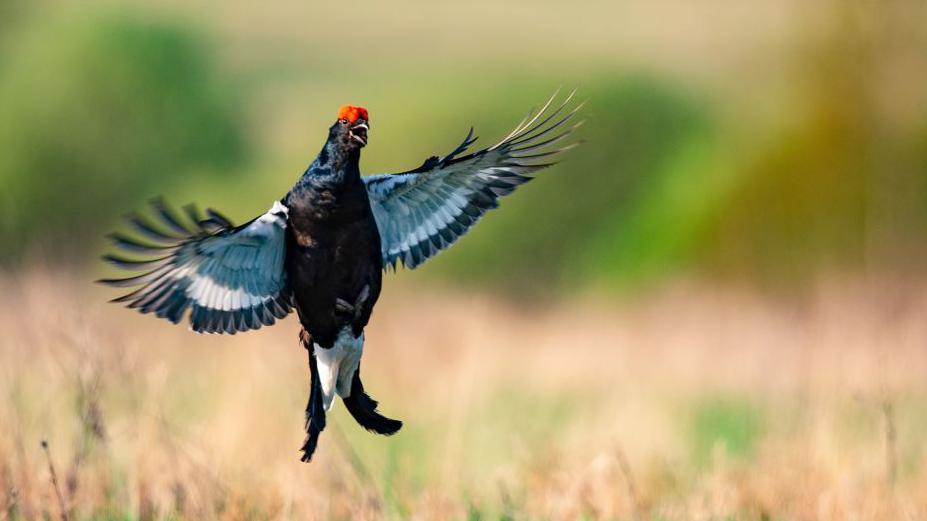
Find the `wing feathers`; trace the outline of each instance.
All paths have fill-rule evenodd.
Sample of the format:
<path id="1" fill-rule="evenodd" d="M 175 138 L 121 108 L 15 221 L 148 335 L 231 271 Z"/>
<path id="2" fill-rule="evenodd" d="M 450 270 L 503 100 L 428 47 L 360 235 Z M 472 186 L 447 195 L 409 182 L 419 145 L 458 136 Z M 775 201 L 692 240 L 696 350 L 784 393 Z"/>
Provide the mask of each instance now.
<path id="1" fill-rule="evenodd" d="M 112 300 L 125 303 L 128 307 L 178 323 L 188 309 L 191 326 L 195 331 L 233 333 L 271 325 L 288 314 L 292 306 L 283 266 L 285 244 L 284 231 L 287 224 L 286 208 L 277 202 L 266 214 L 237 228 L 226 217 L 214 210 L 207 208 L 205 220 L 195 206 L 189 205 L 183 208 L 183 216 L 179 215 L 160 198 L 151 202 L 155 223 L 138 214 L 131 214 L 125 219 L 136 232 L 159 244 L 149 244 L 121 234 L 111 234 L 111 239 L 116 248 L 129 253 L 158 256 L 154 258 L 135 259 L 113 254 L 104 255 L 104 260 L 120 269 L 146 272 L 139 275 L 122 278 L 103 279 L 99 282 L 116 287 L 136 287 L 132 292 Z"/>
<path id="2" fill-rule="evenodd" d="M 472 127 L 462 142 L 450 153 L 442 157 L 431 157 L 418 168 L 404 173 L 372 176 L 364 178 L 381 238 L 383 260 L 386 267 L 395 267 L 399 262 L 412 269 L 452 244 L 465 233 L 489 210 L 498 207 L 500 197 L 506 196 L 531 179 L 533 174 L 552 164 L 559 155 L 575 147 L 578 143 L 555 147 L 570 137 L 582 122 L 563 127 L 575 116 L 581 105 L 567 109 L 575 95 L 575 90 L 551 110 L 557 97 L 557 92 L 536 112 L 531 112 L 501 141 L 489 148 L 461 156 L 476 140 Z"/>

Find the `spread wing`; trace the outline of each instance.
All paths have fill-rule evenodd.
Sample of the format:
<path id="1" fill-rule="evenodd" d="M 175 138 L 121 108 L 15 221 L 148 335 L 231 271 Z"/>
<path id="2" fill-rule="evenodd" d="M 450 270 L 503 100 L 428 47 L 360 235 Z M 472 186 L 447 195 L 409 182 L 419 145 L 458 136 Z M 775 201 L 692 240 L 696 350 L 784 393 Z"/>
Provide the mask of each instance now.
<path id="1" fill-rule="evenodd" d="M 179 323 L 188 309 L 192 330 L 199 332 L 232 334 L 271 325 L 288 314 L 292 306 L 284 268 L 287 208 L 278 202 L 266 213 L 236 228 L 224 217 L 210 209 L 205 220 L 193 206 L 185 207 L 186 219 L 179 217 L 163 201 L 157 200 L 152 203 L 158 225 L 138 214 L 128 215 L 127 220 L 134 230 L 151 242 L 147 243 L 133 237 L 117 234 L 110 235 L 115 246 L 123 251 L 149 257 L 137 260 L 117 255 L 106 255 L 104 259 L 121 269 L 145 272 L 128 278 L 104 279 L 99 282 L 118 287 L 138 287 L 134 291 L 117 298 L 114 302 L 126 302 L 128 307 Z"/>
<path id="2" fill-rule="evenodd" d="M 498 206 L 498 200 L 531 179 L 534 173 L 555 163 L 557 156 L 579 144 L 560 145 L 581 123 L 567 125 L 582 105 L 567 109 L 574 94 L 569 95 L 559 106 L 548 113 L 556 94 L 534 115 L 530 114 L 507 136 L 494 146 L 464 155 L 470 145 L 476 141 L 472 128 L 462 143 L 451 153 L 441 158 L 431 156 L 422 166 L 407 172 L 364 177 L 373 212 L 381 238 L 381 246 L 384 265 L 394 267 L 400 262 L 408 268 L 414 268 L 452 244 L 463 235 L 489 210 Z"/>

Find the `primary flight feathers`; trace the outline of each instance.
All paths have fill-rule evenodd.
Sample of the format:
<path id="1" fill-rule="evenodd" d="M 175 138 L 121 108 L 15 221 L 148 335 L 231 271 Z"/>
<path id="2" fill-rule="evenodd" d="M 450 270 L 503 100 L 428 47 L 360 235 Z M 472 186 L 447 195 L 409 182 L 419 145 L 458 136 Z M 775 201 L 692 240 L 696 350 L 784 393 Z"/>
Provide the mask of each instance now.
<path id="1" fill-rule="evenodd" d="M 287 209 L 277 201 L 267 213 L 237 228 L 214 210 L 208 210 L 209 218 L 201 218 L 194 206 L 187 206 L 187 219 L 178 216 L 162 200 L 155 200 L 152 205 L 158 225 L 138 215 L 129 215 L 126 220 L 138 233 L 154 243 L 145 243 L 133 237 L 116 234 L 110 236 L 115 246 L 127 252 L 156 256 L 150 259 L 135 260 L 111 254 L 104 256 L 105 260 L 122 269 L 145 271 L 140 275 L 119 279 L 103 279 L 102 283 L 119 287 L 141 286 L 135 290 L 114 300 L 127 303 L 128 307 L 178 323 L 189 308 L 192 329 L 199 332 L 232 334 L 273 324 L 288 314 L 292 306 L 284 269 L 285 239 L 284 233 L 287 225 Z"/>
<path id="2" fill-rule="evenodd" d="M 548 113 L 554 96 L 534 115 L 529 114 L 509 135 L 493 146 L 462 156 L 476 140 L 472 128 L 461 144 L 445 157 L 431 157 L 421 166 L 408 172 L 368 176 L 364 178 L 377 226 L 380 232 L 384 266 L 395 266 L 399 263 L 413 269 L 453 243 L 473 226 L 487 210 L 497 207 L 499 198 L 508 194 L 531 179 L 532 174 L 553 164 L 558 155 L 574 147 L 579 143 L 558 146 L 583 122 L 567 125 L 582 106 L 566 109 L 573 96 L 572 92 L 560 105 Z"/>

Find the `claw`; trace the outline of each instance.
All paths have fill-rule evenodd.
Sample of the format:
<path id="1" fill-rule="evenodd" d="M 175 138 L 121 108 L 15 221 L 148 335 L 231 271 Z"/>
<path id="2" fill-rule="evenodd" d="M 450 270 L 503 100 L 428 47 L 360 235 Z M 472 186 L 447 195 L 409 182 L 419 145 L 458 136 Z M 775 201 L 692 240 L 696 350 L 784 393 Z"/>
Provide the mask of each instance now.
<path id="1" fill-rule="evenodd" d="M 340 298 L 336 298 L 335 304 L 335 308 L 337 312 L 341 313 L 355 315 L 355 306 Z"/>
<path id="2" fill-rule="evenodd" d="M 341 298 L 336 298 L 335 303 L 335 308 L 336 312 L 349 315 L 353 315 L 355 319 L 359 318 L 362 312 L 364 303 L 366 302 L 370 294 L 370 287 L 369 284 L 363 287 L 353 305 Z"/>

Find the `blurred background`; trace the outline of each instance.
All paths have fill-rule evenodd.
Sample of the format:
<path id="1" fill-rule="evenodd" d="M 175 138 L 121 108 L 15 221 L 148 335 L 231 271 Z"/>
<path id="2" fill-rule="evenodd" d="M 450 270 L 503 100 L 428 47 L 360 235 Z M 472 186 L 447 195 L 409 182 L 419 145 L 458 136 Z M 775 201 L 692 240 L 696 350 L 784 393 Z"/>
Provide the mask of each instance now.
<path id="1" fill-rule="evenodd" d="M 0 519 L 60 517 L 102 519 L 462 519 L 845 519 L 927 519 L 927 129 L 927 3 L 917 1 L 555 1 L 240 2 L 0 0 L 0 417 Z M 158 194 L 219 209 L 239 223 L 263 211 L 287 190 L 317 153 L 341 103 L 361 104 L 371 112 L 371 140 L 361 163 L 366 174 L 406 170 L 453 148 L 473 124 L 484 146 L 498 138 L 559 87 L 579 89 L 585 144 L 509 199 L 455 246 L 419 270 L 390 275 L 368 335 L 365 373 L 385 412 L 407 421 L 402 433 L 386 440 L 363 433 L 337 406 L 315 463 L 305 467 L 297 459 L 308 375 L 293 318 L 274 328 L 233 338 L 203 337 L 104 303 L 113 295 L 89 281 L 110 273 L 98 260 L 121 217 Z"/>

